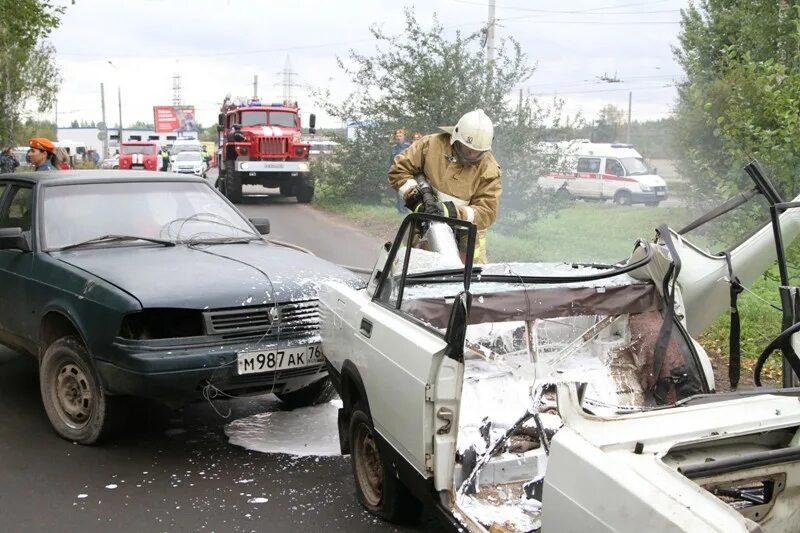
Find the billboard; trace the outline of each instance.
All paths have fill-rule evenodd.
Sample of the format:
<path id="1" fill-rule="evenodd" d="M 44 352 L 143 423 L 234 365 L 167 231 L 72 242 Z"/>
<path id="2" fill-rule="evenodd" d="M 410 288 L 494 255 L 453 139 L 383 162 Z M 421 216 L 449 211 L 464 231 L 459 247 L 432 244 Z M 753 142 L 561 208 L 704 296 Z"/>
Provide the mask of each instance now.
<path id="1" fill-rule="evenodd" d="M 165 133 L 174 132 L 178 133 L 191 132 L 197 132 L 199 129 L 195 120 L 195 110 L 193 106 L 154 106 L 154 128 L 157 133 Z"/>

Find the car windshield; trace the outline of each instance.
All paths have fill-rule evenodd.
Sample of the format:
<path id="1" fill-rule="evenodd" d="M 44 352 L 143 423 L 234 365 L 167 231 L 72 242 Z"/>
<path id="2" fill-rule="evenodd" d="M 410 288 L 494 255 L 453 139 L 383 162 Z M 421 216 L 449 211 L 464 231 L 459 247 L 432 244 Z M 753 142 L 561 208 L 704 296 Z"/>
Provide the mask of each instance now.
<path id="1" fill-rule="evenodd" d="M 642 158 L 628 157 L 630 158 L 620 158 L 620 160 L 626 170 L 627 175 L 646 175 L 651 173 L 650 170 Z"/>
<path id="2" fill-rule="evenodd" d="M 179 153 L 176 157 L 176 161 L 189 162 L 197 162 L 202 161 L 202 156 L 200 152 L 190 152 L 186 151 L 188 152 L 183 152 Z"/>
<path id="3" fill-rule="evenodd" d="M 259 238 L 245 220 L 220 197 L 204 183 L 172 181 L 149 182 L 95 183 L 49 186 L 44 188 L 42 209 L 44 216 L 42 243 L 44 250 L 54 250 L 106 235 L 126 235 L 179 242 L 207 242 Z"/>
<path id="4" fill-rule="evenodd" d="M 151 155 L 156 153 L 156 148 L 152 145 L 127 145 L 123 144 L 121 148 L 121 153 L 129 155 L 134 154 L 140 154 Z"/>
<path id="5" fill-rule="evenodd" d="M 173 146 L 171 150 L 171 155 L 175 155 L 186 152 L 200 152 L 202 146 L 198 145 L 181 145 Z"/>
<path id="6" fill-rule="evenodd" d="M 243 126 L 262 125 L 267 125 L 267 111 L 242 111 L 241 114 L 240 124 Z"/>
<path id="7" fill-rule="evenodd" d="M 272 126 L 295 127 L 296 123 L 295 122 L 296 117 L 295 113 L 282 111 L 271 111 L 270 114 L 270 125 Z"/>

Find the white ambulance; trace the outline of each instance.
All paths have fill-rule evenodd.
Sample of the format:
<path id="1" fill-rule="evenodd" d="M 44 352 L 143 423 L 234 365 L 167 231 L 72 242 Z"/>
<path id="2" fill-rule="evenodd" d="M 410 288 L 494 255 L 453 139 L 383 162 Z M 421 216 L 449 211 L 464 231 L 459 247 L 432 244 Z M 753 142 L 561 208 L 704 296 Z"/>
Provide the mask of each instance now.
<path id="1" fill-rule="evenodd" d="M 572 142 L 558 144 L 558 149 L 562 151 L 563 155 L 561 168 L 537 179 L 538 185 L 543 190 L 589 200 L 611 200 L 620 205 L 627 205 L 639 203 L 654 207 L 668 198 L 667 183 L 651 169 L 641 155 L 630 144 L 608 143 Z"/>

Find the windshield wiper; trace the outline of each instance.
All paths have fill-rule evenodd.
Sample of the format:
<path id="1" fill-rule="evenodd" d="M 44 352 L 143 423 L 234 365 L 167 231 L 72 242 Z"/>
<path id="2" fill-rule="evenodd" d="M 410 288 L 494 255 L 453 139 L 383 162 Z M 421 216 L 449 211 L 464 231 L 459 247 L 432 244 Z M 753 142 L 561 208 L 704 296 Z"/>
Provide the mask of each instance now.
<path id="1" fill-rule="evenodd" d="M 258 240 L 263 240 L 262 238 L 253 236 L 254 237 L 236 237 L 204 238 L 190 238 L 181 242 L 184 242 L 190 245 L 196 245 L 201 244 L 205 245 L 224 244 L 238 244 L 247 243 Z"/>
<path id="2" fill-rule="evenodd" d="M 57 251 L 63 251 L 95 244 L 101 244 L 117 242 L 145 241 L 166 246 L 175 246 L 175 243 L 171 241 L 147 237 L 124 235 L 116 235 L 111 234 L 107 235 L 101 236 L 77 243 L 54 249 Z"/>

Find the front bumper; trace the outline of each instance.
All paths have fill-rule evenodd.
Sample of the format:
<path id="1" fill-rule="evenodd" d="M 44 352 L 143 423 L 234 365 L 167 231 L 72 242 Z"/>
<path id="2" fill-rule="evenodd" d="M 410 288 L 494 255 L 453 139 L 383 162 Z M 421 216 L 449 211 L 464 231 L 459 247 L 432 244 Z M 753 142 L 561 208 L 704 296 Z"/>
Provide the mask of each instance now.
<path id="1" fill-rule="evenodd" d="M 665 201 L 669 198 L 667 191 L 654 191 L 650 192 L 632 192 L 631 197 L 632 203 L 644 203 L 644 204 L 661 202 Z"/>
<path id="2" fill-rule="evenodd" d="M 279 172 L 302 173 L 308 172 L 310 169 L 308 162 L 304 161 L 251 161 L 247 160 L 243 161 L 237 160 L 235 166 L 236 170 L 242 172 Z"/>
<path id="3" fill-rule="evenodd" d="M 111 360 L 95 360 L 97 370 L 106 390 L 112 394 L 151 398 L 172 405 L 180 405 L 203 397 L 203 391 L 209 385 L 229 394 L 274 393 L 291 392 L 328 376 L 324 362 L 288 369 L 250 374 L 239 375 L 237 371 L 237 352 L 254 349 L 265 350 L 278 345 L 273 342 L 256 345 L 252 342 L 209 341 L 192 345 L 186 344 L 186 339 L 179 339 L 183 345 L 173 341 L 132 341 L 117 338 L 113 345 L 116 356 Z M 287 340 L 281 344 L 295 347 L 319 343 L 318 336 Z"/>
<path id="4" fill-rule="evenodd" d="M 185 174 L 191 174 L 199 176 L 203 174 L 203 169 L 201 168 L 174 168 L 172 173 Z"/>

